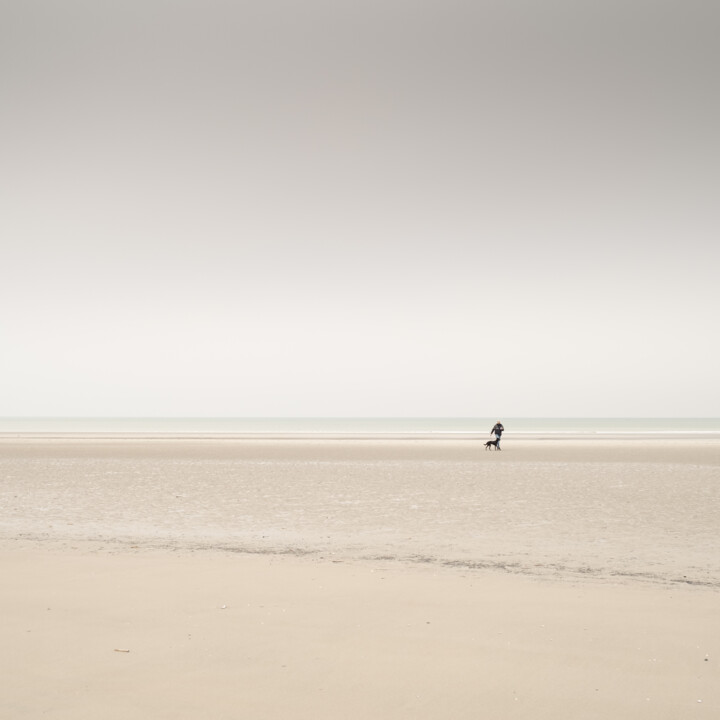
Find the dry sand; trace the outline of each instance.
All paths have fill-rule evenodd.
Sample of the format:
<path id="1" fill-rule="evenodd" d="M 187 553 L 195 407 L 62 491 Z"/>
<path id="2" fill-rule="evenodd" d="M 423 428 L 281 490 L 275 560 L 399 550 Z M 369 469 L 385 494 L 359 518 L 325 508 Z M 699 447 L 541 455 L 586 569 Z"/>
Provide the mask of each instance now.
<path id="1" fill-rule="evenodd" d="M 2 631 L 0 717 L 24 719 L 205 718 L 634 718 L 720 718 L 720 439 L 517 439 L 508 437 L 503 452 L 485 452 L 477 441 L 72 439 L 0 438 L 0 539 Z"/>

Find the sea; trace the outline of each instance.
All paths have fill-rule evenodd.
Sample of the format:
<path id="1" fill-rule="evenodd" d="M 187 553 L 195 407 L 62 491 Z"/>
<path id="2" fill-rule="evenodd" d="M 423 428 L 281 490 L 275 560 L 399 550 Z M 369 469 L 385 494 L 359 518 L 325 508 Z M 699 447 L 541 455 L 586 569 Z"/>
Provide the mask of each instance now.
<path id="1" fill-rule="evenodd" d="M 321 436 L 325 435 L 370 436 L 455 436 L 487 434 L 499 418 L 481 417 L 281 417 L 239 418 L 227 417 L 0 417 L 0 434 L 64 434 L 68 433 L 202 435 L 243 435 Z M 513 434 L 534 435 L 671 434 L 720 435 L 720 418 L 613 418 L 513 417 L 500 419 L 508 436 Z"/>

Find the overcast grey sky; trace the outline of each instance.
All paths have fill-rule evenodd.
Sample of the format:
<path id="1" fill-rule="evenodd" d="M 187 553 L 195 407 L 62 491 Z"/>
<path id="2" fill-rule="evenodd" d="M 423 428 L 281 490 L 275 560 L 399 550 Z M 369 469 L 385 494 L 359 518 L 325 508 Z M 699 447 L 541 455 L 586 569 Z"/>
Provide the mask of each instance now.
<path id="1" fill-rule="evenodd" d="M 720 4 L 708 1 L 458 0 L 264 0 L 260 2 L 205 0 L 4 0 L 0 5 L 0 238 L 0 415 L 414 416 L 719 416 L 720 410 L 718 315 L 720 144 Z"/>

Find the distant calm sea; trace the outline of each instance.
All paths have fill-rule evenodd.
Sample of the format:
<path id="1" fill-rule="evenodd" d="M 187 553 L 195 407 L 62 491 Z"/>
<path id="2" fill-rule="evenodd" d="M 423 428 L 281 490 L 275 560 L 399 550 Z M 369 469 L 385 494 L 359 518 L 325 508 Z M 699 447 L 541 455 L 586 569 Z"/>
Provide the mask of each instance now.
<path id="1" fill-rule="evenodd" d="M 405 435 L 450 434 L 454 435 L 488 433 L 498 418 L 126 418 L 24 418 L 0 418 L 0 433 L 89 433 L 246 434 L 331 434 L 366 435 L 401 434 Z M 616 434 L 699 433 L 720 434 L 720 418 L 500 418 L 508 434 Z"/>

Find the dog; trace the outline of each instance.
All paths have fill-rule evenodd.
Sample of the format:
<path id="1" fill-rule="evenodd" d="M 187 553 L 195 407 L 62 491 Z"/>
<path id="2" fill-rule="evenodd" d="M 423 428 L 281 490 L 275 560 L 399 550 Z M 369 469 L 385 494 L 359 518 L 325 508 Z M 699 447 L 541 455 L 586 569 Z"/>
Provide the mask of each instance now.
<path id="1" fill-rule="evenodd" d="M 497 440 L 490 440 L 485 443 L 485 450 L 489 450 L 491 446 L 494 446 L 495 450 L 501 450 L 501 449 L 498 444 L 500 442 L 496 439 Z"/>

